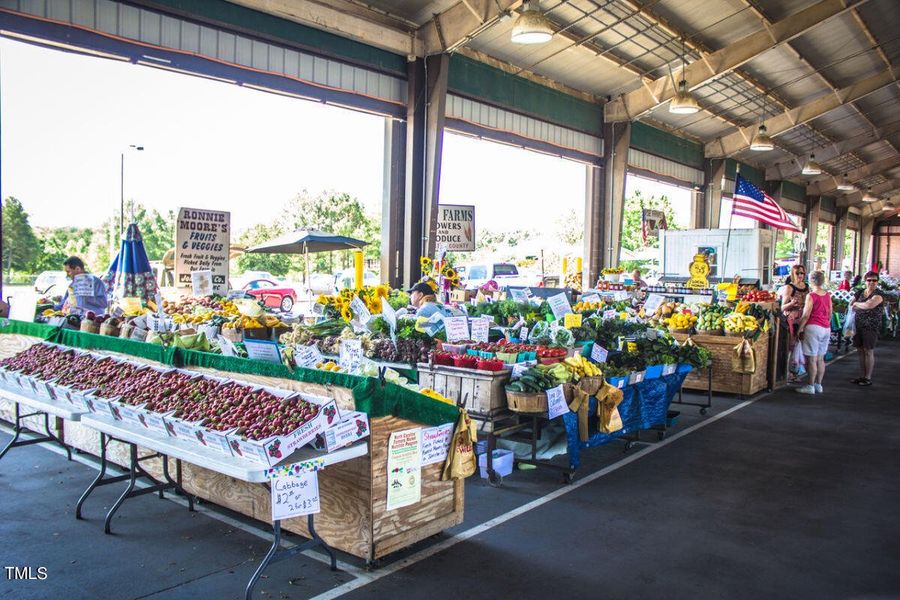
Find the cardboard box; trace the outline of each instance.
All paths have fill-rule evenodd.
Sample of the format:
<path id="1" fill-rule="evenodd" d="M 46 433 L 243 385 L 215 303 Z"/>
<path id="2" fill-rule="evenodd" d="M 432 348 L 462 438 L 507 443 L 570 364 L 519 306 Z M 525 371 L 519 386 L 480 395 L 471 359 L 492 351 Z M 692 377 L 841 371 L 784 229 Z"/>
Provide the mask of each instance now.
<path id="1" fill-rule="evenodd" d="M 455 302 L 462 303 L 467 302 L 475 297 L 475 290 L 451 290 L 449 297 L 451 302 Z"/>
<path id="2" fill-rule="evenodd" d="M 349 445 L 368 436 L 370 431 L 368 417 L 366 413 L 356 411 L 344 413 L 342 420 L 331 427 L 317 434 L 311 445 L 317 450 L 329 453 Z"/>

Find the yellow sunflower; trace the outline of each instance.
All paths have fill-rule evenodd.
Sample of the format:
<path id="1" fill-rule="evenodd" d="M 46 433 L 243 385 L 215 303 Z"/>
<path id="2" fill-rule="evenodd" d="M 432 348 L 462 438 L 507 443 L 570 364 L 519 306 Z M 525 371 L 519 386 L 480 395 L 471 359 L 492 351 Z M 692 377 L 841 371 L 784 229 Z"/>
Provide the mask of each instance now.
<path id="1" fill-rule="evenodd" d="M 327 305 L 329 303 L 329 299 L 326 295 L 322 294 L 320 294 L 317 298 L 316 303 L 319 304 Z"/>
<path id="2" fill-rule="evenodd" d="M 438 289 L 438 285 L 436 281 L 433 279 L 428 278 L 430 279 L 425 280 L 425 282 L 433 291 L 433 293 L 437 293 Z"/>
<path id="3" fill-rule="evenodd" d="M 385 284 L 377 286 L 376 290 L 379 297 L 386 298 L 389 296 L 390 291 L 390 287 Z"/>
<path id="4" fill-rule="evenodd" d="M 420 265 L 423 271 L 429 271 L 432 267 L 432 260 L 428 257 L 420 257 Z"/>
<path id="5" fill-rule="evenodd" d="M 344 305 L 341 309 L 341 317 L 347 322 L 351 321 L 353 317 L 352 312 L 349 305 Z"/>
<path id="6" fill-rule="evenodd" d="M 455 270 L 451 267 L 447 266 L 443 271 L 443 275 L 448 279 L 452 280 L 458 278 L 458 276 Z"/>

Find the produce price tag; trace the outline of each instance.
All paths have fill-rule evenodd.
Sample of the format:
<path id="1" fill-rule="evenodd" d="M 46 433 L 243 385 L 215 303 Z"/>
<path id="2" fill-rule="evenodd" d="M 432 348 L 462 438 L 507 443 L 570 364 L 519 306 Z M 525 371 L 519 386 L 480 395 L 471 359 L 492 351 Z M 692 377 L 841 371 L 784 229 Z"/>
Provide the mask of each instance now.
<path id="1" fill-rule="evenodd" d="M 627 291 L 615 291 L 612 298 L 616 301 L 620 301 L 629 299 L 631 293 Z"/>
<path id="2" fill-rule="evenodd" d="M 565 315 L 564 320 L 564 328 L 576 328 L 581 327 L 582 323 L 582 314 L 578 313 L 571 313 Z"/>
<path id="3" fill-rule="evenodd" d="M 592 349 L 591 354 L 591 360 L 597 363 L 605 363 L 607 359 L 608 354 L 608 350 L 599 344 L 595 343 Z"/>
<path id="4" fill-rule="evenodd" d="M 72 288 L 74 296 L 79 297 L 89 297 L 94 295 L 94 285 L 92 277 L 87 274 L 79 274 L 74 277 L 72 281 Z"/>
<path id="5" fill-rule="evenodd" d="M 388 324 L 392 331 L 396 329 L 397 323 L 397 317 L 396 312 L 390 304 L 386 298 L 382 297 L 382 311 L 381 315 Z"/>
<path id="6" fill-rule="evenodd" d="M 710 296 L 700 295 L 684 295 L 684 304 L 696 304 L 705 303 L 710 301 Z"/>
<path id="7" fill-rule="evenodd" d="M 561 385 L 547 390 L 548 404 L 548 418 L 551 420 L 558 416 L 568 413 L 570 410 L 566 401 L 563 389 L 563 385 Z"/>
<path id="8" fill-rule="evenodd" d="M 317 475 L 316 470 L 295 475 L 277 476 L 271 482 L 272 520 L 276 521 L 298 516 L 320 513 L 320 502 Z"/>
<path id="9" fill-rule="evenodd" d="M 525 362 L 513 364 L 511 376 L 512 379 L 516 379 L 522 375 L 530 368 L 534 365 L 536 361 L 525 361 Z"/>
<path id="10" fill-rule="evenodd" d="M 218 338 L 219 345 L 223 355 L 231 357 L 237 356 L 237 350 L 233 342 L 226 338 L 219 334 Z"/>
<path id="11" fill-rule="evenodd" d="M 244 344 L 249 358 L 255 360 L 259 360 L 277 364 L 281 364 L 282 360 L 279 345 L 275 341 L 245 339 Z"/>
<path id="12" fill-rule="evenodd" d="M 472 341 L 487 343 L 489 338 L 489 332 L 491 321 L 486 318 L 477 318 L 472 319 L 471 328 Z"/>
<path id="13" fill-rule="evenodd" d="M 605 310 L 602 315 L 602 319 L 607 320 L 616 318 L 617 314 L 616 310 L 612 309 L 608 309 L 610 310 Z"/>
<path id="14" fill-rule="evenodd" d="M 658 307 L 663 303 L 665 299 L 663 295 L 657 294 L 650 294 L 647 298 L 644 305 L 645 314 L 649 314 L 655 312 Z"/>
<path id="15" fill-rule="evenodd" d="M 468 322 L 468 317 L 447 317 L 443 319 L 446 332 L 446 337 L 448 342 L 463 341 L 471 339 L 470 338 Z"/>
<path id="16" fill-rule="evenodd" d="M 321 353 L 315 345 L 296 345 L 294 348 L 295 365 L 302 368 L 314 368 L 316 364 L 317 364 L 323 360 Z"/>
<path id="17" fill-rule="evenodd" d="M 371 319 L 371 314 L 363 301 L 358 297 L 354 297 L 350 304 L 350 308 L 357 320 L 364 325 Z"/>
<path id="18" fill-rule="evenodd" d="M 568 300 L 564 292 L 550 297 L 546 300 L 550 305 L 555 321 L 567 314 L 572 313 L 572 310 Z"/>
<path id="19" fill-rule="evenodd" d="M 523 343 L 527 341 L 528 340 L 529 330 L 527 327 L 522 327 L 520 330 L 518 337 Z"/>
<path id="20" fill-rule="evenodd" d="M 191 272 L 191 276 L 192 292 L 194 296 L 208 296 L 213 293 L 212 270 L 196 270 Z"/>
<path id="21" fill-rule="evenodd" d="M 593 295 L 586 296 L 582 298 L 582 302 L 587 303 L 598 304 L 602 301 L 600 296 L 596 294 L 591 294 Z"/>
<path id="22" fill-rule="evenodd" d="M 339 365 L 349 372 L 354 372 L 358 370 L 361 364 L 363 356 L 362 344 L 361 340 L 342 340 L 340 343 L 339 358 Z"/>
<path id="23" fill-rule="evenodd" d="M 524 289 L 511 289 L 510 292 L 512 300 L 520 303 L 524 303 L 528 302 L 528 296 L 526 294 Z"/>

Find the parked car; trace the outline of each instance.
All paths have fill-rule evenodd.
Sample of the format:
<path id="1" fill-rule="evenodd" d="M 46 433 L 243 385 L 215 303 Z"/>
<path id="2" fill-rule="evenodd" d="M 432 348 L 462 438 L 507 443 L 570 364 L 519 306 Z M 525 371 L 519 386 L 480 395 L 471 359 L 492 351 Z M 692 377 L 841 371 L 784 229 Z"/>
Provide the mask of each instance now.
<path id="1" fill-rule="evenodd" d="M 68 280 L 65 271 L 45 271 L 40 273 L 36 279 L 34 286 L 34 290 L 40 294 L 59 295 L 64 295 L 68 285 Z"/>
<path id="2" fill-rule="evenodd" d="M 531 280 L 520 275 L 516 265 L 509 263 L 482 263 L 466 265 L 465 268 L 466 277 L 464 286 L 468 289 L 476 289 L 493 279 L 501 289 L 506 286 L 529 286 L 534 284 Z"/>
<path id="3" fill-rule="evenodd" d="M 341 289 L 354 287 L 355 269 L 346 269 L 335 274 L 334 283 L 334 290 L 337 291 Z M 371 271 L 364 270 L 363 275 L 363 286 L 375 286 L 381 283 L 379 276 Z"/>
<path id="4" fill-rule="evenodd" d="M 241 289 L 251 282 L 259 280 L 265 280 L 275 282 L 277 278 L 269 272 L 263 271 L 246 271 L 239 276 L 233 278 L 230 285 L 235 289 Z"/>
<path id="5" fill-rule="evenodd" d="M 298 299 L 294 288 L 284 286 L 268 279 L 256 279 L 245 284 L 242 290 L 258 299 L 262 299 L 266 307 L 277 308 L 289 313 Z"/>

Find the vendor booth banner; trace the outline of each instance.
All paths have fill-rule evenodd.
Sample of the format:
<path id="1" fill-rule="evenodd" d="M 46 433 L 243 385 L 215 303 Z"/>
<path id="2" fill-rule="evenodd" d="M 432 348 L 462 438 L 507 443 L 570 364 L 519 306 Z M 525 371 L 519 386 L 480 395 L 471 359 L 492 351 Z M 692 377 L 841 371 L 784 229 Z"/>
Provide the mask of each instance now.
<path id="1" fill-rule="evenodd" d="M 210 270 L 212 274 L 212 293 L 225 295 L 228 291 L 230 244 L 230 212 L 188 208 L 179 208 L 176 223 L 176 259 L 175 263 L 176 285 L 180 288 L 192 288 L 192 271 Z"/>

